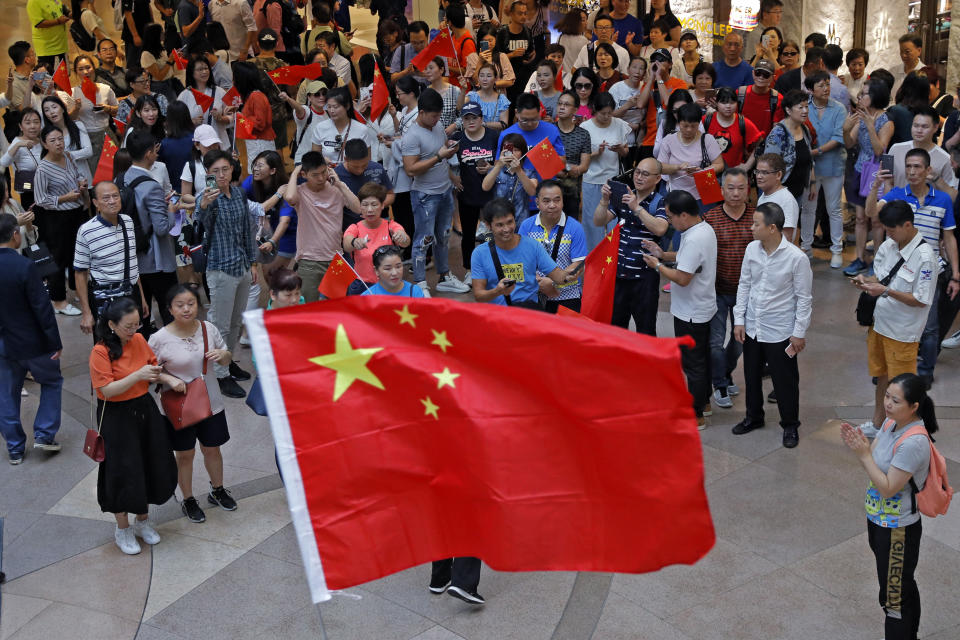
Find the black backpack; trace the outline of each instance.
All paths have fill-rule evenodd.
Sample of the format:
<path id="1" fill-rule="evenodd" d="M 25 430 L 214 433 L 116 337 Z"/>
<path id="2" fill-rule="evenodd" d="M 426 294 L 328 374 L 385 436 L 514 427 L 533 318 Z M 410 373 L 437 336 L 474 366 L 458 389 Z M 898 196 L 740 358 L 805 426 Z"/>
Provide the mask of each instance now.
<path id="1" fill-rule="evenodd" d="M 96 50 L 96 40 L 94 36 L 86 31 L 81 21 L 82 14 L 73 20 L 69 29 L 71 35 L 74 41 L 81 50 L 87 52 L 91 52 Z"/>
<path id="2" fill-rule="evenodd" d="M 282 11 L 282 23 L 280 35 L 286 49 L 297 49 L 299 46 L 299 36 L 304 32 L 306 27 L 303 19 L 287 0 L 268 0 L 261 10 L 266 16 L 267 7 L 271 4 L 276 3 L 280 4 Z"/>
<path id="3" fill-rule="evenodd" d="M 150 247 L 150 237 L 153 231 L 152 224 L 147 215 L 148 223 L 144 228 L 137 206 L 135 190 L 137 186 L 147 181 L 157 181 L 149 176 L 138 176 L 129 185 L 125 185 L 125 173 L 117 177 L 115 182 L 119 188 L 121 199 L 121 213 L 130 217 L 133 222 L 136 250 L 138 254 L 146 254 Z"/>

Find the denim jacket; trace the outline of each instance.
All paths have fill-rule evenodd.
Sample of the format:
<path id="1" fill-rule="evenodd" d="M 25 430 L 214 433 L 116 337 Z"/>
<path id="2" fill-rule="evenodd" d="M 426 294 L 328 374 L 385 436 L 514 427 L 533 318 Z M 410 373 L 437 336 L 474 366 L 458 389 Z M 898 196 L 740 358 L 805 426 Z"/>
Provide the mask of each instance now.
<path id="1" fill-rule="evenodd" d="M 783 158 L 786 168 L 782 181 L 786 182 L 796 162 L 795 140 L 782 121 L 774 125 L 766 140 L 764 153 L 774 153 L 779 155 Z M 812 150 L 815 137 L 809 125 L 805 123 L 803 129 L 803 135 L 808 147 Z"/>
<path id="2" fill-rule="evenodd" d="M 815 176 L 820 177 L 835 177 L 843 175 L 845 164 L 845 153 L 843 137 L 843 125 L 847 115 L 846 109 L 842 103 L 834 99 L 830 98 L 821 118 L 811 96 L 810 101 L 809 120 L 817 134 L 818 144 L 822 146 L 832 140 L 838 141 L 839 147 L 815 157 Z"/>

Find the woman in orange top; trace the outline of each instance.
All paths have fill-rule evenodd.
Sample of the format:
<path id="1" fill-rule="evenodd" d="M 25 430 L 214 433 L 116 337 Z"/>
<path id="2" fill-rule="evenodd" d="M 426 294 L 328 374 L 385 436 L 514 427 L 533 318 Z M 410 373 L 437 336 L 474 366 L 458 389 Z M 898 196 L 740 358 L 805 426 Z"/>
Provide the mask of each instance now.
<path id="1" fill-rule="evenodd" d="M 163 504 L 173 495 L 177 481 L 177 467 L 164 421 L 149 391 L 150 383 L 159 382 L 184 392 L 185 383 L 163 372 L 145 339 L 137 332 L 141 323 L 139 308 L 130 299 L 122 298 L 107 305 L 101 313 L 97 327 L 98 342 L 89 358 L 91 380 L 98 397 L 97 413 L 105 448 L 105 459 L 99 465 L 97 495 L 101 511 L 113 513 L 117 522 L 115 541 L 122 552 L 133 555 L 141 552 L 136 537 L 151 545 L 159 542 L 160 538 L 148 519 L 148 503 Z M 134 524 L 130 525 L 127 513 L 137 514 Z"/>
<path id="2" fill-rule="evenodd" d="M 273 128 L 273 115 L 269 100 L 260 89 L 260 70 L 250 62 L 234 62 L 231 66 L 235 86 L 243 101 L 241 112 L 244 118 L 251 124 L 254 138 L 245 140 L 248 163 L 247 169 L 248 173 L 252 172 L 253 159 L 264 151 L 276 150 L 276 134 Z"/>

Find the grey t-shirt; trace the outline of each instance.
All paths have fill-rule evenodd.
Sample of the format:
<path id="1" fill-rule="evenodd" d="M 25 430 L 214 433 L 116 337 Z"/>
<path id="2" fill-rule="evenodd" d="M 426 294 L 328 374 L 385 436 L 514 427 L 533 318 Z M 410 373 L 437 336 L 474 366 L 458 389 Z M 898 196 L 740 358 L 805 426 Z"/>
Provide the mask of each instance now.
<path id="1" fill-rule="evenodd" d="M 443 127 L 439 123 L 430 131 L 415 121 L 403 135 L 400 142 L 401 156 L 416 156 L 420 161 L 436 155 L 447 140 Z M 413 178 L 410 189 L 427 194 L 442 194 L 449 190 L 452 186 L 449 176 L 447 160 L 441 160 L 426 172 Z"/>
<path id="2" fill-rule="evenodd" d="M 894 430 L 891 420 L 887 420 L 884 425 L 887 430 L 863 429 L 864 435 L 875 440 L 872 452 L 873 459 L 882 472 L 888 473 L 891 466 L 912 474 L 916 487 L 923 489 L 929 472 L 930 448 L 927 436 L 922 434 L 914 435 L 906 439 L 894 454 L 894 446 L 908 429 L 922 423 L 916 422 Z M 905 527 L 920 520 L 920 511 L 913 512 L 912 489 L 909 482 L 895 495 L 885 500 L 871 481 L 866 492 L 865 504 L 868 520 L 879 526 L 887 528 L 896 528 Z"/>

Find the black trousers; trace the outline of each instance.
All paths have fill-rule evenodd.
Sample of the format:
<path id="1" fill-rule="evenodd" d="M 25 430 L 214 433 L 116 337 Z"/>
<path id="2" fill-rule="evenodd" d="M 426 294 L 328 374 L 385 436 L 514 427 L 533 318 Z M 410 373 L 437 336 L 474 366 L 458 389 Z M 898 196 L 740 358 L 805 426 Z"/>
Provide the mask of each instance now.
<path id="1" fill-rule="evenodd" d="M 547 300 L 544 310 L 548 313 L 556 314 L 560 305 L 561 306 L 570 309 L 579 313 L 581 310 L 581 298 L 573 298 L 575 299 L 559 300 Z"/>
<path id="2" fill-rule="evenodd" d="M 746 390 L 746 419 L 754 423 L 764 423 L 764 400 L 762 382 L 764 363 L 768 366 L 777 400 L 781 428 L 799 428 L 799 375 L 796 357 L 790 358 L 785 352 L 790 340 L 774 343 L 761 343 L 747 335 L 743 348 L 743 361 Z"/>
<path id="3" fill-rule="evenodd" d="M 406 234 L 412 239 L 414 236 L 415 228 L 410 192 L 395 193 L 395 199 L 392 205 L 392 209 L 394 220 L 403 227 Z M 403 250 L 403 259 L 410 259 L 411 255 L 412 242 L 411 245 Z"/>
<path id="4" fill-rule="evenodd" d="M 435 584 L 450 582 L 452 585 L 471 593 L 476 593 L 478 588 L 481 569 L 481 560 L 473 557 L 458 557 L 432 562 L 432 577 L 431 582 Z"/>
<path id="5" fill-rule="evenodd" d="M 85 208 L 62 211 L 35 208 L 36 216 L 36 224 L 39 230 L 39 240 L 45 243 L 54 261 L 59 268 L 57 272 L 47 279 L 49 293 L 52 301 L 61 302 L 66 300 L 67 277 L 64 271 L 68 273 L 70 289 L 75 289 L 73 264 L 77 233 L 81 225 L 89 219 L 88 212 Z"/>
<path id="6" fill-rule="evenodd" d="M 458 197 L 462 235 L 461 242 L 462 264 L 468 272 L 471 268 L 471 261 L 472 253 L 476 245 L 476 234 L 480 213 L 480 207 L 464 203 L 461 193 Z"/>
<path id="7" fill-rule="evenodd" d="M 167 301 L 167 295 L 170 289 L 178 283 L 176 273 L 157 272 L 148 274 L 140 273 L 140 281 L 148 309 L 152 316 L 153 301 L 156 300 L 164 326 L 173 321 L 173 317 L 168 308 Z M 147 318 L 144 318 L 144 324 L 147 325 Z"/>
<path id="8" fill-rule="evenodd" d="M 691 348 L 685 347 L 681 349 L 681 361 L 683 370 L 687 380 L 688 389 L 693 397 L 693 407 L 697 418 L 703 417 L 703 410 L 707 406 L 712 389 L 711 376 L 711 365 L 709 341 L 709 322 L 697 323 L 682 320 L 674 317 L 674 332 L 677 337 L 688 335 L 694 339 L 696 345 Z"/>
<path id="9" fill-rule="evenodd" d="M 656 337 L 656 327 L 659 293 L 659 274 L 651 269 L 641 271 L 641 277 L 636 279 L 617 278 L 615 284 L 613 310 L 611 324 L 627 329 L 632 316 L 635 323 L 637 332 Z"/>
<path id="10" fill-rule="evenodd" d="M 885 623 L 885 640 L 917 640 L 921 611 L 920 595 L 914 576 L 918 560 L 922 528 L 920 520 L 913 524 L 899 528 L 885 528 L 868 521 L 868 542 L 875 556 L 879 585 L 879 601 L 886 614 Z"/>

